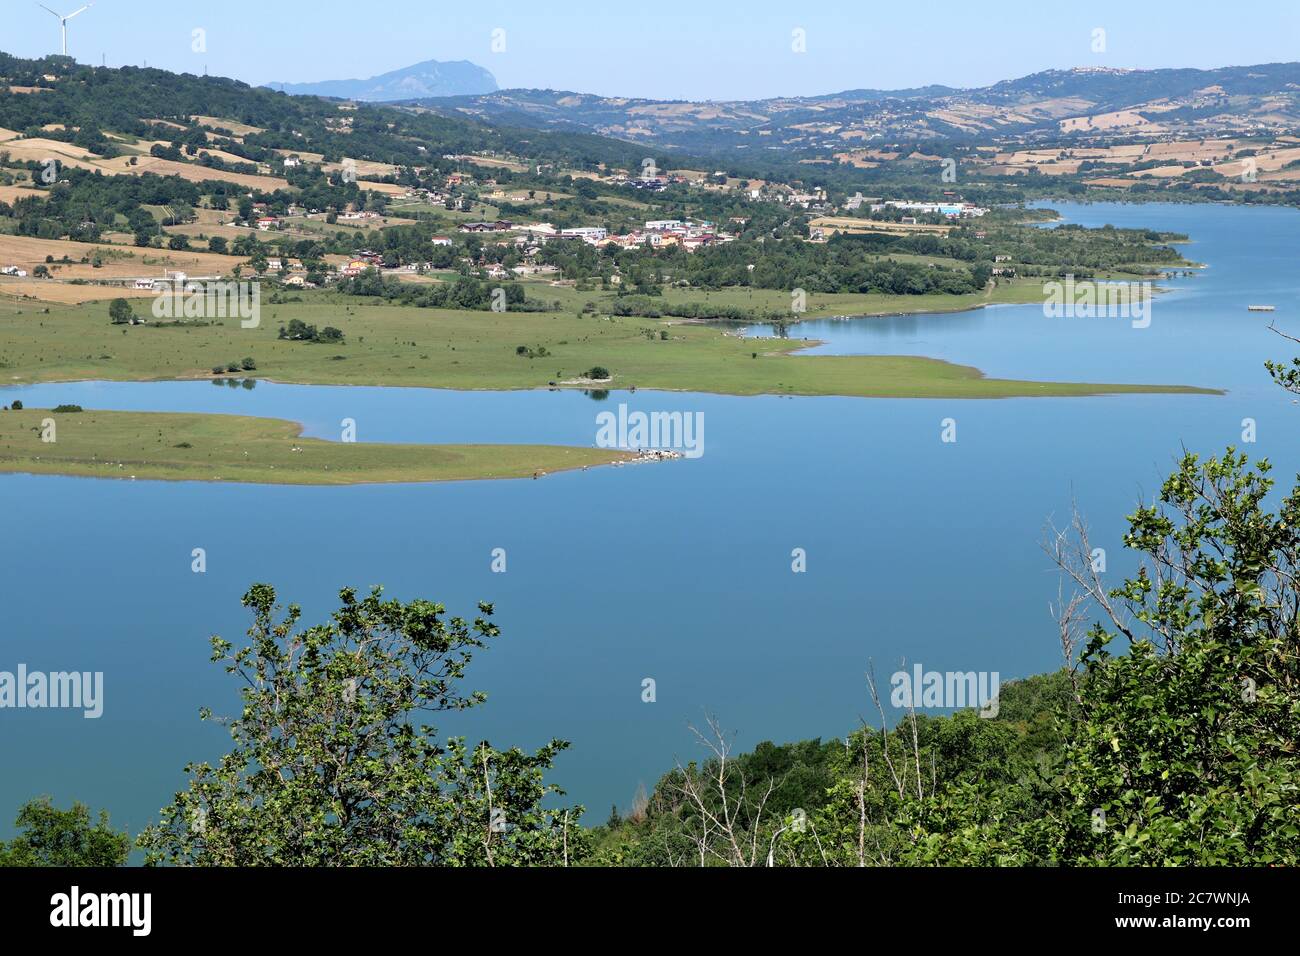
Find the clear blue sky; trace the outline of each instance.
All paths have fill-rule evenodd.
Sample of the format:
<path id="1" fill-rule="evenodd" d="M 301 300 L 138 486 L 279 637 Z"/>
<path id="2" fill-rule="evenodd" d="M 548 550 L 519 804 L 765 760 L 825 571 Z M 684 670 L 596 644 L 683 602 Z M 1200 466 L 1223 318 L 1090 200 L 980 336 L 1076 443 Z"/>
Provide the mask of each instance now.
<path id="1" fill-rule="evenodd" d="M 935 83 L 971 87 L 1050 68 L 1091 65 L 1149 68 L 1177 66 L 1208 67 L 1300 59 L 1300 1 L 1266 0 L 1235 5 L 1207 0 L 1161 3 L 1144 0 L 1099 0 L 1068 4 L 1055 0 L 1004 0 L 979 4 L 963 0 L 806 0 L 707 0 L 644 2 L 573 0 L 473 3 L 432 0 L 308 0 L 97 0 L 95 7 L 69 23 L 70 52 L 83 62 L 144 63 L 173 70 L 228 75 L 252 83 L 365 77 L 427 59 L 469 59 L 493 71 L 502 87 L 527 86 L 657 98 L 721 99 L 814 94 L 861 87 L 897 88 Z M 0 49 L 21 56 L 58 52 L 58 22 L 30 0 L 2 0 Z M 792 30 L 806 30 L 807 53 L 791 52 Z M 192 52 L 192 30 L 206 29 L 207 53 Z M 64 13 L 76 9 L 85 0 L 47 0 L 47 5 Z M 1092 51 L 1092 31 L 1106 29 L 1106 52 Z M 505 52 L 492 52 L 492 30 L 505 30 Z"/>

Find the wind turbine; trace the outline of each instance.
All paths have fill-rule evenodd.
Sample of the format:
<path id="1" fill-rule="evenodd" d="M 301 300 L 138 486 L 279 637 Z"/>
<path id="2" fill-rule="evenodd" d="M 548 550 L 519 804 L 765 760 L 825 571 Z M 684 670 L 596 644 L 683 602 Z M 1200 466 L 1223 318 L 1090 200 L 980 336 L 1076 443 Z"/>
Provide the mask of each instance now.
<path id="1" fill-rule="evenodd" d="M 65 15 L 60 14 L 41 4 L 36 4 L 60 20 L 62 37 L 62 53 L 65 57 L 68 53 L 67 44 L 67 25 L 69 20 L 86 11 L 94 4 L 89 2 L 81 8 L 69 14 Z"/>

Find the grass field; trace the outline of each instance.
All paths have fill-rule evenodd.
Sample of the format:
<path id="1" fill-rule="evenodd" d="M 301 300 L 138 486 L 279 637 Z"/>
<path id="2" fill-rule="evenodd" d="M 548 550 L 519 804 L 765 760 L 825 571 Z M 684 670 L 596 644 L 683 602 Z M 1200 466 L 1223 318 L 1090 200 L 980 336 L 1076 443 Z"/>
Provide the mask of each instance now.
<path id="1" fill-rule="evenodd" d="M 960 295 L 892 295 L 876 293 L 858 294 L 819 293 L 808 295 L 806 312 L 789 315 L 788 321 L 844 316 L 878 316 L 961 311 L 991 304 L 1023 304 L 1042 300 L 1042 280 L 1023 279 L 1002 282 L 985 292 Z M 667 303 L 701 302 L 721 307 L 751 310 L 757 315 L 772 312 L 790 313 L 791 295 L 788 291 L 745 288 L 728 288 L 715 291 L 671 288 L 663 292 L 663 301 Z M 548 294 L 550 290 L 537 290 L 535 297 L 544 301 L 557 296 Z"/>
<path id="2" fill-rule="evenodd" d="M 194 121 L 205 126 L 227 130 L 237 135 L 242 136 L 254 133 L 261 133 L 266 131 L 261 128 L 248 125 L 235 120 L 225 118 L 201 115 L 195 115 L 190 118 Z"/>
<path id="3" fill-rule="evenodd" d="M 0 185 L 0 201 L 9 204 L 15 203 L 18 199 L 35 197 L 44 198 L 45 193 L 41 190 L 25 185 L 14 185 L 10 186 Z"/>
<path id="4" fill-rule="evenodd" d="M 1210 390 L 1176 385 L 1032 382 L 986 378 L 976 369 L 921 357 L 797 355 L 802 342 L 782 339 L 750 340 L 710 325 L 578 314 L 576 310 L 540 313 L 430 310 L 378 305 L 365 307 L 332 295 L 310 296 L 300 304 L 263 304 L 260 327 L 244 330 L 236 318 L 204 327 L 112 326 L 104 303 L 34 309 L 15 305 L 16 314 L 0 307 L 0 384 L 88 379 L 133 380 L 211 378 L 212 367 L 253 357 L 257 377 L 293 383 L 415 386 L 466 389 L 536 388 L 578 377 L 596 365 L 612 371 L 611 389 L 637 387 L 744 395 L 763 394 L 978 398 L 1083 395 L 1120 392 L 1193 392 Z M 346 344 L 319 344 L 278 340 L 277 329 L 295 318 L 322 327 L 330 324 L 344 331 Z M 516 354 L 520 346 L 533 350 L 534 359 Z"/>
<path id="5" fill-rule="evenodd" d="M 29 299 L 34 301 L 25 303 L 28 308 L 33 308 L 36 303 L 47 304 L 51 303 L 74 304 L 118 298 L 153 298 L 153 292 L 117 286 L 66 283 L 39 279 L 14 279 L 0 276 L 0 312 L 13 306 L 13 299 Z"/>
<path id="6" fill-rule="evenodd" d="M 953 226 L 871 220 L 855 217 L 818 217 L 809 221 L 811 227 L 853 234 L 866 233 L 901 234 L 912 234 L 929 233 L 945 236 L 952 230 Z"/>
<path id="7" fill-rule="evenodd" d="M 13 235 L 0 235 L 0 264 L 21 266 L 31 275 L 37 266 L 45 263 L 47 256 L 52 256 L 57 261 L 67 256 L 73 263 L 50 265 L 51 272 L 59 279 L 82 278 L 89 280 L 118 277 L 163 277 L 164 270 L 183 271 L 192 276 L 205 275 L 227 275 L 246 260 L 238 257 L 205 252 L 153 249 L 58 240 L 49 240 Z M 94 256 L 97 252 L 106 259 L 99 269 L 88 263 L 80 263 L 80 259 Z"/>
<path id="8" fill-rule="evenodd" d="M 301 437 L 299 425 L 282 420 L 222 415 L 97 411 L 54 413 L 47 410 L 0 411 L 0 473 L 27 473 L 144 480 L 190 480 L 290 484 L 335 485 L 389 482 L 426 482 L 497 478 L 522 478 L 627 460 L 633 456 L 617 450 L 541 445 L 423 445 L 333 442 Z M 54 421 L 54 442 L 42 441 L 43 421 Z"/>
<path id="9" fill-rule="evenodd" d="M 271 176 L 240 173 L 206 167 L 197 164 L 167 160 L 141 153 L 139 149 L 129 149 L 120 156 L 107 158 L 83 148 L 57 140 L 36 137 L 4 140 L 4 150 L 14 162 L 57 160 L 63 165 L 113 175 L 141 175 L 147 172 L 163 176 L 175 175 L 192 182 L 201 182 L 211 180 L 228 182 L 251 189 L 261 189 L 269 192 L 290 187 L 285 179 Z M 248 161 L 231 154 L 224 154 L 232 160 L 243 163 Z M 149 144 L 146 140 L 142 148 L 146 150 Z"/>

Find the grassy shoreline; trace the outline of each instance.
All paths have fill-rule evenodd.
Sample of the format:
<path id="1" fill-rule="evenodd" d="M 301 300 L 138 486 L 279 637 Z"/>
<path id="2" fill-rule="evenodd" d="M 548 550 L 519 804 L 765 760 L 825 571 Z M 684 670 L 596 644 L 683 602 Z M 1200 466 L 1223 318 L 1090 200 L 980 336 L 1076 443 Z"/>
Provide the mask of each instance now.
<path id="1" fill-rule="evenodd" d="M 986 398 L 1090 395 L 1139 392 L 1217 394 L 1217 389 L 1181 384 L 1048 382 L 987 378 L 977 369 L 916 356 L 810 356 L 797 354 L 809 343 L 785 339 L 744 339 L 716 324 L 580 313 L 586 297 L 569 289 L 554 290 L 571 298 L 572 311 L 501 312 L 422 309 L 323 295 L 297 302 L 263 303 L 261 326 L 244 330 L 234 318 L 203 326 L 112 326 L 105 305 L 50 306 L 48 311 L 0 312 L 0 386 L 87 380 L 134 381 L 213 379 L 211 367 L 253 358 L 257 368 L 244 376 L 294 384 L 404 386 L 473 390 L 537 389 L 578 377 L 596 365 L 612 370 L 611 390 L 639 388 L 735 395 L 788 395 L 909 398 Z M 345 344 L 318 344 L 277 339 L 277 330 L 292 319 L 343 329 Z M 845 296 L 812 296 L 803 319 L 852 312 Z M 771 293 L 727 290 L 704 298 L 727 306 L 742 300 L 766 307 Z M 963 310 L 979 305 L 955 296 L 918 296 L 912 305 Z M 860 311 L 872 298 L 887 299 L 896 313 L 899 297 L 857 296 L 851 304 Z M 1032 301 L 1042 294 L 1019 285 L 1014 294 Z"/>
<path id="2" fill-rule="evenodd" d="M 303 437 L 300 424 L 284 420 L 220 414 L 100 411 L 55 413 L 42 409 L 0 411 L 0 472 L 122 479 L 302 485 L 343 485 L 542 477 L 547 474 L 634 460 L 633 454 L 617 450 L 547 445 L 433 445 L 335 442 Z M 42 442 L 42 422 L 53 419 L 55 442 Z"/>

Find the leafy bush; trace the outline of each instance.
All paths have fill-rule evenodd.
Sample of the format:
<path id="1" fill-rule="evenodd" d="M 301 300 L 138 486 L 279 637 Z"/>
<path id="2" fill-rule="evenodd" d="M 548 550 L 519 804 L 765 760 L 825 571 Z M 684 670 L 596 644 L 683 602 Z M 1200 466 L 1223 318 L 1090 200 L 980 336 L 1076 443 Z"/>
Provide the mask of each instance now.
<path id="1" fill-rule="evenodd" d="M 340 607 L 322 624 L 301 628 L 298 605 L 278 606 L 274 588 L 258 583 L 242 599 L 255 618 L 243 648 L 214 636 L 212 659 L 240 683 L 241 700 L 234 717 L 225 722 L 234 748 L 215 764 L 195 762 L 187 768 L 191 780 L 139 839 L 148 864 L 312 866 L 449 866 L 561 865 L 582 854 L 587 835 L 578 824 L 582 808 L 557 806 L 544 776 L 567 743 L 554 739 L 535 752 L 495 750 L 485 742 L 471 749 L 462 738 L 442 739 L 427 722 L 433 714 L 457 712 L 482 703 L 484 696 L 461 685 L 472 657 L 499 637 L 489 604 L 480 604 L 474 620 L 446 616 L 444 606 L 427 600 L 384 600 L 378 587 L 363 598 L 350 588 L 340 592 Z"/>
<path id="2" fill-rule="evenodd" d="M 0 867 L 121 867 L 127 862 L 131 842 L 128 833 L 113 830 L 109 825 L 107 812 L 101 811 L 94 823 L 86 806 L 75 802 L 67 812 L 56 808 L 48 796 L 31 801 L 22 807 L 16 822 L 20 834 L 8 843 L 0 840 Z"/>
<path id="3" fill-rule="evenodd" d="M 109 311 L 110 319 L 112 324 L 129 324 L 133 322 L 135 318 L 135 314 L 129 302 L 123 298 L 116 298 L 110 304 Z"/>

